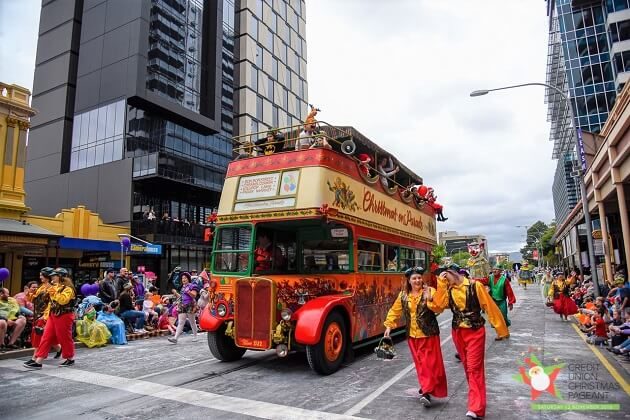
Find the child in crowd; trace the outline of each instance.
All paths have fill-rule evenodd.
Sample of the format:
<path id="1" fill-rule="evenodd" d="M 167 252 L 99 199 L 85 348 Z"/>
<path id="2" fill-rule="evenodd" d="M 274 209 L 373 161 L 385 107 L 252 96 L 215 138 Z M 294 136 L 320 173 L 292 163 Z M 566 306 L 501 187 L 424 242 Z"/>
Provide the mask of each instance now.
<path id="1" fill-rule="evenodd" d="M 604 319 L 601 314 L 602 313 L 598 313 L 592 316 L 591 327 L 586 330 L 591 334 L 587 339 L 588 344 L 600 345 L 606 345 L 608 338 L 608 328 Z"/>
<path id="2" fill-rule="evenodd" d="M 157 319 L 159 315 L 155 310 L 155 305 L 152 299 L 152 294 L 150 291 L 146 291 L 144 295 L 143 307 L 143 311 L 145 315 L 145 324 L 154 324 Z"/>

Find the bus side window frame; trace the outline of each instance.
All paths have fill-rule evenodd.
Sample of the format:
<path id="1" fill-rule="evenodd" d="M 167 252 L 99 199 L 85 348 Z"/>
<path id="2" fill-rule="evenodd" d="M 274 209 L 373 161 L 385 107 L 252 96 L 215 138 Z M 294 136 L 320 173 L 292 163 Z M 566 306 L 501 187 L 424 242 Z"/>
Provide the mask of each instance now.
<path id="1" fill-rule="evenodd" d="M 383 263 L 384 245 L 379 241 L 363 237 L 357 237 L 357 272 L 370 273 L 374 273 L 383 272 Z M 361 242 L 366 242 L 378 245 L 379 252 L 364 250 L 362 252 L 370 253 L 374 255 L 377 254 L 379 255 L 379 261 L 378 265 L 365 265 L 361 265 L 361 251 L 359 244 Z M 371 270 L 361 269 L 362 266 L 365 267 L 379 267 L 376 270 L 372 269 Z"/>

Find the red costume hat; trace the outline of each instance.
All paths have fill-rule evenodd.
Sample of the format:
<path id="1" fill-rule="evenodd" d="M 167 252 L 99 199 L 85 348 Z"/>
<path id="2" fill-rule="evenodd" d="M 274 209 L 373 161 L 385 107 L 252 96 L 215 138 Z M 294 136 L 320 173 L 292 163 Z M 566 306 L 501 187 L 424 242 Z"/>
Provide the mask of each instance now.
<path id="1" fill-rule="evenodd" d="M 364 153 L 358 155 L 358 158 L 361 162 L 362 163 L 366 164 L 371 162 L 371 160 L 370 156 Z"/>

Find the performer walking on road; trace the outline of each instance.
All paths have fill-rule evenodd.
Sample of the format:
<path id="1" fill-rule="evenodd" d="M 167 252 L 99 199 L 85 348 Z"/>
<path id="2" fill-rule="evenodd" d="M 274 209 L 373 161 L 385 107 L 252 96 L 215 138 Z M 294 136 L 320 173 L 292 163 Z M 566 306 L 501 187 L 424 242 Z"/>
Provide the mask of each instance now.
<path id="1" fill-rule="evenodd" d="M 565 277 L 563 272 L 559 270 L 553 273 L 554 280 L 549 290 L 548 299 L 549 300 L 553 299 L 553 308 L 554 312 L 560 315 L 561 320 L 568 321 L 568 316 L 578 314 L 578 309 L 576 305 L 569 295 L 570 291 L 570 285 L 566 282 Z"/>
<path id="2" fill-rule="evenodd" d="M 481 315 L 481 310 L 485 311 L 490 322 L 496 330 L 498 340 L 509 338 L 509 333 L 501 312 L 488 293 L 482 283 L 469 279 L 458 274 L 459 267 L 453 263 L 438 277 L 438 289 L 432 299 L 438 309 L 443 309 L 449 306 L 453 314 L 452 331 L 453 341 L 464 368 L 469 388 L 467 417 L 477 419 L 485 416 L 486 404 L 486 392 L 484 358 L 485 360 L 485 320 Z"/>
<path id="3" fill-rule="evenodd" d="M 490 290 L 490 294 L 496 304 L 500 310 L 504 318 L 507 328 L 512 324 L 508 317 L 508 309 L 511 311 L 516 300 L 515 296 L 511 287 L 510 283 L 507 278 L 507 275 L 500 267 L 496 266 L 493 271 L 493 272 L 489 277 L 488 285 Z"/>
<path id="4" fill-rule="evenodd" d="M 415 366 L 420 386 L 421 403 L 426 407 L 431 406 L 431 397 L 443 398 L 447 397 L 447 383 L 440 345 L 439 328 L 436 315 L 441 312 L 431 300 L 436 290 L 428 286 L 422 276 L 424 269 L 420 267 L 413 267 L 405 271 L 405 276 L 407 280 L 405 290 L 401 291 L 388 313 L 384 324 L 386 328 L 384 335 L 388 338 L 392 328 L 396 327 L 396 321 L 403 315 L 406 323 L 408 343 Z"/>

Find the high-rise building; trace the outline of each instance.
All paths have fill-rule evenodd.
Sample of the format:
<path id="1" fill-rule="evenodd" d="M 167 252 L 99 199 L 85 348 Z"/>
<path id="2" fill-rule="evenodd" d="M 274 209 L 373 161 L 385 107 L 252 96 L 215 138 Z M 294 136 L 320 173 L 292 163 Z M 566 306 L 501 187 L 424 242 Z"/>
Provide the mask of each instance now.
<path id="1" fill-rule="evenodd" d="M 626 71 L 625 58 L 630 64 L 630 0 L 547 0 L 547 13 L 549 17 L 549 42 L 547 72 L 547 82 L 563 91 L 570 96 L 575 119 L 575 127 L 597 134 L 606 121 L 617 94 L 625 83 L 630 72 Z M 546 97 L 549 106 L 548 119 L 551 123 L 550 140 L 554 141 L 553 158 L 558 160 L 553 192 L 557 221 L 560 225 L 565 220 L 559 214 L 565 217 L 570 213 L 563 209 L 568 204 L 578 202 L 579 190 L 574 187 L 575 181 L 570 175 L 573 165 L 566 162 L 576 162 L 573 138 L 566 102 L 561 96 L 549 88 Z M 567 183 L 571 187 L 561 191 L 555 187 Z"/>
<path id="2" fill-rule="evenodd" d="M 271 127 L 283 127 L 299 124 L 306 116 L 308 89 L 306 79 L 307 66 L 305 33 L 304 0 L 244 0 L 236 2 L 236 38 L 235 107 L 237 111 L 235 115 L 235 135 L 261 131 Z"/>
<path id="3" fill-rule="evenodd" d="M 577 204 L 579 195 L 579 190 L 577 187 L 575 180 L 572 176 L 574 161 L 573 157 L 571 153 L 566 153 L 558 159 L 558 164 L 554 178 L 552 189 L 555 215 L 555 219 L 564 221 L 568 217 L 570 213 Z"/>
<path id="4" fill-rule="evenodd" d="M 274 108 L 285 123 L 301 118 L 306 108 L 306 85 L 298 83 L 285 91 L 296 92 L 293 109 L 261 88 L 251 90 L 256 95 L 240 94 L 241 74 L 248 71 L 247 62 L 260 69 L 259 78 L 267 75 L 283 84 L 277 90 L 282 93 L 287 85 L 285 66 L 287 60 L 304 68 L 293 69 L 300 82 L 305 78 L 304 1 L 272 0 L 215 1 L 201 0 L 52 0 L 42 4 L 32 106 L 40 112 L 32 121 L 26 170 L 28 205 L 38 214 L 51 215 L 63 208 L 85 205 L 99 213 L 106 223 L 129 226 L 132 235 L 153 243 L 164 245 L 162 256 L 132 256 L 132 269 L 142 266 L 163 276 L 178 264 L 184 269 L 203 268 L 209 261 L 211 244 L 204 225 L 213 208 L 217 206 L 228 162 L 232 159 L 231 137 L 235 134 L 234 123 L 248 117 L 267 126 L 273 125 Z M 252 11 L 249 23 L 257 22 L 258 30 L 255 37 L 239 31 L 247 11 Z M 257 51 L 263 49 L 261 65 L 248 48 Z M 256 112 L 262 99 L 263 113 Z"/>

